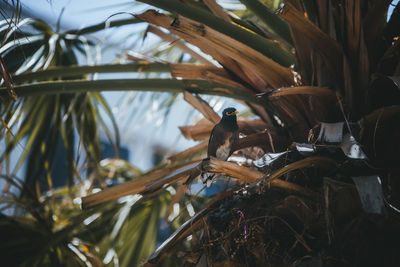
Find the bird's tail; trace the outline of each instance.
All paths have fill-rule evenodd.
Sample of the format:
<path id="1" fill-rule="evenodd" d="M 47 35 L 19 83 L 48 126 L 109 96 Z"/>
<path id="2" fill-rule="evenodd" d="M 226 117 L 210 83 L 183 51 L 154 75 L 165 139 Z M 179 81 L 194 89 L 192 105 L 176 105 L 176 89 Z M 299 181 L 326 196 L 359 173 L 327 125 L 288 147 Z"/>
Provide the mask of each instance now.
<path id="1" fill-rule="evenodd" d="M 188 178 L 184 183 L 187 187 L 188 186 L 192 183 L 194 179 L 200 175 L 201 175 L 202 171 L 201 163 L 199 163 L 190 173 L 189 177 Z"/>

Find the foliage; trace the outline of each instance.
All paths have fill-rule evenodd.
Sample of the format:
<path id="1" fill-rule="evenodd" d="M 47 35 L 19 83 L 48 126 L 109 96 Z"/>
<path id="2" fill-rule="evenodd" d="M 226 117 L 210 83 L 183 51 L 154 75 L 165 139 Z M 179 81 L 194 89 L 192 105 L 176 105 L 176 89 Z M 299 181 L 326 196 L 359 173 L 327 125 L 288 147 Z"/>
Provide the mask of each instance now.
<path id="1" fill-rule="evenodd" d="M 75 53 L 91 43 L 83 40 L 76 30 L 73 35 L 53 33 L 43 22 L 27 20 L 35 28 L 23 34 L 30 37 L 29 43 L 16 31 L 11 31 L 19 42 L 10 41 L 2 46 L 1 52 L 10 71 L 15 72 L 13 89 L 19 97 L 15 103 L 8 98 L 9 86 L 0 89 L 3 121 L 7 126 L 2 133 L 8 144 L 3 161 L 24 136 L 29 135 L 28 144 L 38 156 L 32 166 L 51 166 L 52 150 L 46 143 L 54 144 L 59 128 L 66 148 L 72 143 L 72 131 L 78 131 L 88 157 L 87 162 L 98 166 L 93 175 L 104 189 L 96 193 L 90 190 L 97 186 L 93 179 L 72 188 L 81 194 L 80 187 L 91 194 L 82 198 L 83 211 L 73 208 L 65 227 L 56 228 L 53 214 L 59 206 L 50 202 L 33 194 L 22 199 L 34 203 L 24 208 L 33 215 L 22 217 L 29 222 L 3 216 L 2 223 L 11 233 L 26 234 L 17 236 L 21 243 L 7 245 L 4 249 L 27 247 L 25 237 L 54 240 L 55 252 L 44 244 L 37 247 L 47 252 L 37 257 L 27 258 L 26 264 L 57 264 L 72 251 L 80 251 L 91 264 L 138 265 L 152 252 L 161 216 L 170 213 L 173 205 L 188 206 L 190 195 L 184 182 L 206 170 L 220 174 L 220 179 L 232 178 L 232 187 L 206 201 L 196 195 L 196 215 L 183 213 L 170 225 L 177 229 L 146 261 L 146 265 L 239 265 L 308 266 L 312 264 L 358 266 L 384 262 L 388 266 L 397 266 L 399 261 L 391 242 L 385 243 L 383 237 L 398 237 L 398 214 L 392 205 L 400 204 L 400 192 L 398 184 L 400 98 L 398 80 L 400 74 L 399 47 L 399 3 L 388 22 L 385 18 L 390 1 L 317 1 L 287 0 L 278 12 L 273 12 L 260 1 L 241 1 L 249 10 L 227 11 L 214 1 L 141 0 L 165 11 L 148 10 L 121 24 L 142 21 L 150 24 L 146 34 L 153 33 L 181 49 L 192 58 L 190 63 L 159 61 L 152 57 L 126 55 L 135 63 L 91 66 L 71 66 L 77 63 Z M 186 138 L 205 142 L 172 156 L 147 173 L 136 173 L 123 183 L 105 189 L 105 180 L 114 176 L 101 171 L 97 137 L 98 105 L 108 109 L 98 92 L 105 90 L 140 90 L 184 92 L 184 99 L 205 116 L 197 124 L 179 128 Z M 240 100 L 258 119 L 240 119 L 239 126 L 242 135 L 235 154 L 245 160 L 239 164 L 212 159 L 202 160 L 210 130 L 220 117 L 198 94 L 220 95 Z M 371 216 L 359 197 L 365 188 L 354 185 L 353 178 L 379 175 L 385 195 L 384 209 L 387 214 Z M 86 75 L 101 72 L 159 72 L 167 74 L 161 78 L 146 77 L 129 79 L 95 80 Z M 72 150 L 69 159 L 72 176 L 77 173 Z M 25 46 L 30 59 L 26 60 L 15 50 Z M 15 137 L 10 136 L 18 119 L 23 119 L 22 127 L 17 129 Z M 26 178 L 39 179 L 42 170 L 37 170 Z M 97 214 L 102 214 L 86 226 L 84 222 Z M 210 58 L 193 50 L 188 44 L 195 46 Z M 378 240 L 382 249 L 377 249 L 371 240 Z M 16 180 L 10 175 L 6 180 L 14 184 Z M 342 127 L 332 129 L 333 122 Z M 6 41 L 12 36 L 5 31 Z M 40 123 L 31 123 L 37 117 Z M 353 148 L 363 152 L 354 153 Z"/>
<path id="2" fill-rule="evenodd" d="M 26 145 L 18 162 L 13 165 L 13 169 L 7 174 L 14 176 L 26 159 L 28 167 L 26 182 L 31 185 L 41 185 L 41 189 L 46 188 L 42 183 L 47 183 L 47 188 L 52 188 L 51 171 L 53 164 L 58 140 L 62 140 L 62 147 L 66 150 L 69 168 L 69 184 L 72 185 L 75 177 L 79 174 L 75 160 L 75 131 L 79 135 L 83 142 L 88 161 L 95 167 L 100 160 L 100 143 L 98 137 L 98 112 L 102 107 L 111 115 L 102 96 L 97 93 L 82 93 L 73 95 L 56 93 L 52 95 L 36 94 L 29 97 L 19 97 L 15 102 L 5 97 L 1 104 L 2 118 L 7 124 L 9 130 L 2 130 L 1 135 L 5 142 L 5 150 L 1 156 L 2 161 L 9 160 L 11 152 L 20 146 L 26 137 Z M 39 70 L 46 69 L 50 66 L 69 66 L 78 64 L 78 53 L 83 53 L 90 61 L 91 53 L 91 42 L 82 37 L 69 34 L 62 34 L 52 31 L 44 21 L 25 18 L 10 29 L 6 27 L 7 23 L 3 21 L 2 27 L 3 44 L 1 52 L 10 72 L 18 74 L 28 71 L 35 72 Z M 110 141 L 118 143 L 118 131 L 116 141 L 110 138 Z M 75 79 L 80 77 L 72 75 L 68 78 Z M 57 76 L 52 76 L 53 81 L 59 79 Z"/>

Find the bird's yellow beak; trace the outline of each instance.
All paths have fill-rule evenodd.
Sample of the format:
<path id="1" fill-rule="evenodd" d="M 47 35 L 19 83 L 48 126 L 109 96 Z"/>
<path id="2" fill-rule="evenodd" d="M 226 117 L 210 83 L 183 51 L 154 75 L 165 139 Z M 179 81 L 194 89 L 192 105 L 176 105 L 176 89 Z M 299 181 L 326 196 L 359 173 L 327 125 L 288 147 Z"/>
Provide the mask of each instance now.
<path id="1" fill-rule="evenodd" d="M 225 114 L 228 116 L 230 116 L 235 115 L 239 113 L 236 109 L 235 111 L 234 111 L 230 113 L 226 112 Z"/>

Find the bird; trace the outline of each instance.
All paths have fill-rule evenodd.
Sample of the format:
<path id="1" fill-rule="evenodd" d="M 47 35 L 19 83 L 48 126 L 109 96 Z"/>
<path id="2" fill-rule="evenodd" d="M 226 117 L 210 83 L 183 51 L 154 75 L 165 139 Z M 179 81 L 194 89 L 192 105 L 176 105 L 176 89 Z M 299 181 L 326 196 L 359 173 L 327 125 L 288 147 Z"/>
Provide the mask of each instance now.
<path id="1" fill-rule="evenodd" d="M 219 123 L 214 126 L 211 132 L 209 140 L 208 147 L 207 160 L 211 157 L 215 157 L 219 160 L 225 161 L 231 156 L 234 151 L 239 139 L 239 128 L 237 122 L 237 116 L 238 112 L 234 107 L 230 107 L 223 110 L 222 118 Z M 215 174 L 210 175 L 206 173 L 202 172 L 200 177 L 203 183 L 205 183 L 209 186 L 214 175 Z"/>

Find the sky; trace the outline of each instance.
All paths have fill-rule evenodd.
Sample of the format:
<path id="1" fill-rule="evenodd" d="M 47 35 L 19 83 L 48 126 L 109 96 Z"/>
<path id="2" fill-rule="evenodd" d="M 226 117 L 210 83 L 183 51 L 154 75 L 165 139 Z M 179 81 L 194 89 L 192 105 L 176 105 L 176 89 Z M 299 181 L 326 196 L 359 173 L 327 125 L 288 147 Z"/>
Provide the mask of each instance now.
<path id="1" fill-rule="evenodd" d="M 115 0 L 111 1 L 107 0 L 30 0 L 21 0 L 23 12 L 30 15 L 42 18 L 52 24 L 56 24 L 61 13 L 63 13 L 61 21 L 64 29 L 75 29 L 102 22 L 112 15 L 121 12 L 134 12 L 132 11 L 141 12 L 139 11 L 147 5 L 143 4 L 141 8 L 134 8 L 134 1 L 124 0 Z"/>
<path id="2" fill-rule="evenodd" d="M 394 8 L 397 4 L 399 1 L 400 0 L 393 0 L 390 6 L 389 5 L 388 14 L 388 19 L 389 19 L 392 13 Z"/>

